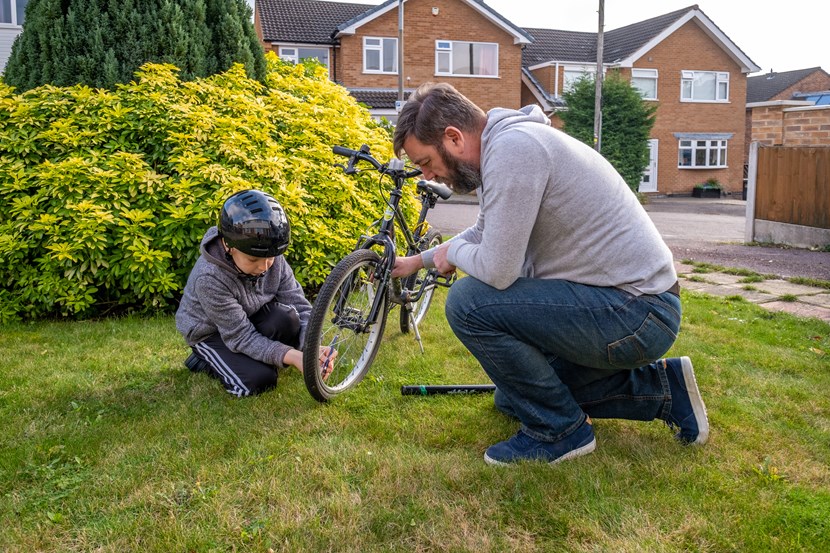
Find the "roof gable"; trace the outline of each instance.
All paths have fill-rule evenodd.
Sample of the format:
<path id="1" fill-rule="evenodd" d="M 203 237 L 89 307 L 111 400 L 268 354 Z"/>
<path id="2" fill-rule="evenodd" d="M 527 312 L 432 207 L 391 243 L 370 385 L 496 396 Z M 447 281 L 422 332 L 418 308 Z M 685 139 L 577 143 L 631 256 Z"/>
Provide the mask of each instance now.
<path id="1" fill-rule="evenodd" d="M 514 25 L 502 16 L 493 10 L 481 0 L 456 0 L 465 3 L 502 30 L 514 37 L 514 44 L 529 44 L 533 38 L 523 29 Z M 338 37 L 344 35 L 354 34 L 359 27 L 386 13 L 398 10 L 399 0 L 388 0 L 383 3 L 370 9 L 339 25 L 334 36 Z M 405 10 L 407 0 L 403 0 Z"/>
<path id="2" fill-rule="evenodd" d="M 805 69 L 788 71 L 779 73 L 771 72 L 763 75 L 748 77 L 747 82 L 747 103 L 765 102 L 770 100 L 784 91 L 817 72 L 821 72 L 827 75 L 821 67 L 814 67 Z"/>
<path id="3" fill-rule="evenodd" d="M 630 67 L 641 57 L 689 21 L 695 21 L 709 37 L 717 43 L 731 56 L 746 74 L 761 69 L 717 27 L 697 6 L 695 5 L 606 32 L 603 36 L 603 63 L 623 67 Z M 596 49 L 597 33 L 578 33 L 567 31 L 536 29 L 526 29 L 538 40 L 526 48 L 523 54 L 523 65 L 530 68 L 555 62 L 573 62 L 596 63 Z"/>

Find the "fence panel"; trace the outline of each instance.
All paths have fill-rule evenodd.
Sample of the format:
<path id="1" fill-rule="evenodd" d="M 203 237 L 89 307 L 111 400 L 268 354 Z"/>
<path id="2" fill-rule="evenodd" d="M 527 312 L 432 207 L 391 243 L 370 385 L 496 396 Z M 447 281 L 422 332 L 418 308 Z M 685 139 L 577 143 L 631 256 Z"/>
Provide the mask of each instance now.
<path id="1" fill-rule="evenodd" d="M 771 146 L 759 148 L 755 194 L 755 218 L 764 220 L 825 229 L 830 229 L 830 147 L 802 147 Z"/>

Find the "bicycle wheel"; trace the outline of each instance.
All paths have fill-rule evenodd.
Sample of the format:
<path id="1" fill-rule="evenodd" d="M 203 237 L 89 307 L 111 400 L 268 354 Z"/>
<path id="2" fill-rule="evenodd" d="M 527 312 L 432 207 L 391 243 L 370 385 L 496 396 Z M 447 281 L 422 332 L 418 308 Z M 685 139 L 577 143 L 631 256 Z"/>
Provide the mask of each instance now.
<path id="1" fill-rule="evenodd" d="M 417 302 L 413 302 L 411 305 L 416 324 L 420 325 L 430 306 L 435 289 L 434 282 L 425 289 L 423 294 Z M 425 278 L 427 278 L 428 270 L 424 268 L 420 270 L 416 273 L 406 278 L 403 282 L 403 287 L 409 290 L 415 291 L 419 290 Z M 422 243 L 426 244 L 424 250 L 432 248 L 442 243 L 442 236 L 438 231 L 433 229 L 428 232 Z M 400 329 L 402 333 L 408 333 L 411 329 L 412 324 L 409 316 L 409 312 L 405 307 L 400 310 Z"/>
<path id="2" fill-rule="evenodd" d="M 316 400 L 323 402 L 356 386 L 363 378 L 370 367 L 381 343 L 389 305 L 387 291 L 374 276 L 381 257 L 376 252 L 369 250 L 358 250 L 343 258 L 335 267 L 322 286 L 314 304 L 305 337 L 303 363 L 304 381 L 309 392 Z M 319 347 L 331 346 L 338 352 L 327 378 L 323 375 L 318 356 Z M 369 319 L 373 304 L 377 295 L 382 293 L 377 316 L 373 323 Z"/>

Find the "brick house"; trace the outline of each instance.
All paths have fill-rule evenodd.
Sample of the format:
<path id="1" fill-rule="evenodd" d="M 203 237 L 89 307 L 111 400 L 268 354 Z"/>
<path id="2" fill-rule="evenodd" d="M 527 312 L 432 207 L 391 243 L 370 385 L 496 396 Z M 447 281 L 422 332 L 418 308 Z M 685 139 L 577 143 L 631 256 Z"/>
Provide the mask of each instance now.
<path id="1" fill-rule="evenodd" d="M 403 19 L 403 73 L 398 72 L 399 0 L 389 0 L 379 5 L 351 4 L 310 0 L 256 0 L 255 25 L 265 48 L 291 61 L 315 56 L 329 67 L 331 78 L 368 106 L 373 114 L 394 119 L 399 88 L 406 94 L 425 81 L 442 81 L 451 83 L 485 110 L 498 106 L 514 109 L 535 102 L 557 121 L 556 112 L 566 108 L 560 95 L 573 80 L 596 69 L 596 33 L 516 27 L 481 0 L 405 0 Z M 659 104 L 650 147 L 652 157 L 640 191 L 663 194 L 690 194 L 694 185 L 714 176 L 731 193 L 742 191 L 745 132 L 746 74 L 760 70 L 696 5 L 604 33 L 604 71 L 619 71 L 639 89 L 647 101 Z"/>

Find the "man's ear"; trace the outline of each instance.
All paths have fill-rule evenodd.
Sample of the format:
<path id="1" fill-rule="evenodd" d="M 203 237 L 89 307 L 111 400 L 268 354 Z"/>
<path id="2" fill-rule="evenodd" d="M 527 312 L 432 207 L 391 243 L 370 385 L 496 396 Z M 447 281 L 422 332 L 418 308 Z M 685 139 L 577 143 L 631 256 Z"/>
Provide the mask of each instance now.
<path id="1" fill-rule="evenodd" d="M 445 149 L 457 157 L 463 154 L 466 142 L 466 138 L 463 131 L 453 126 L 447 126 L 444 132 L 443 141 Z"/>

